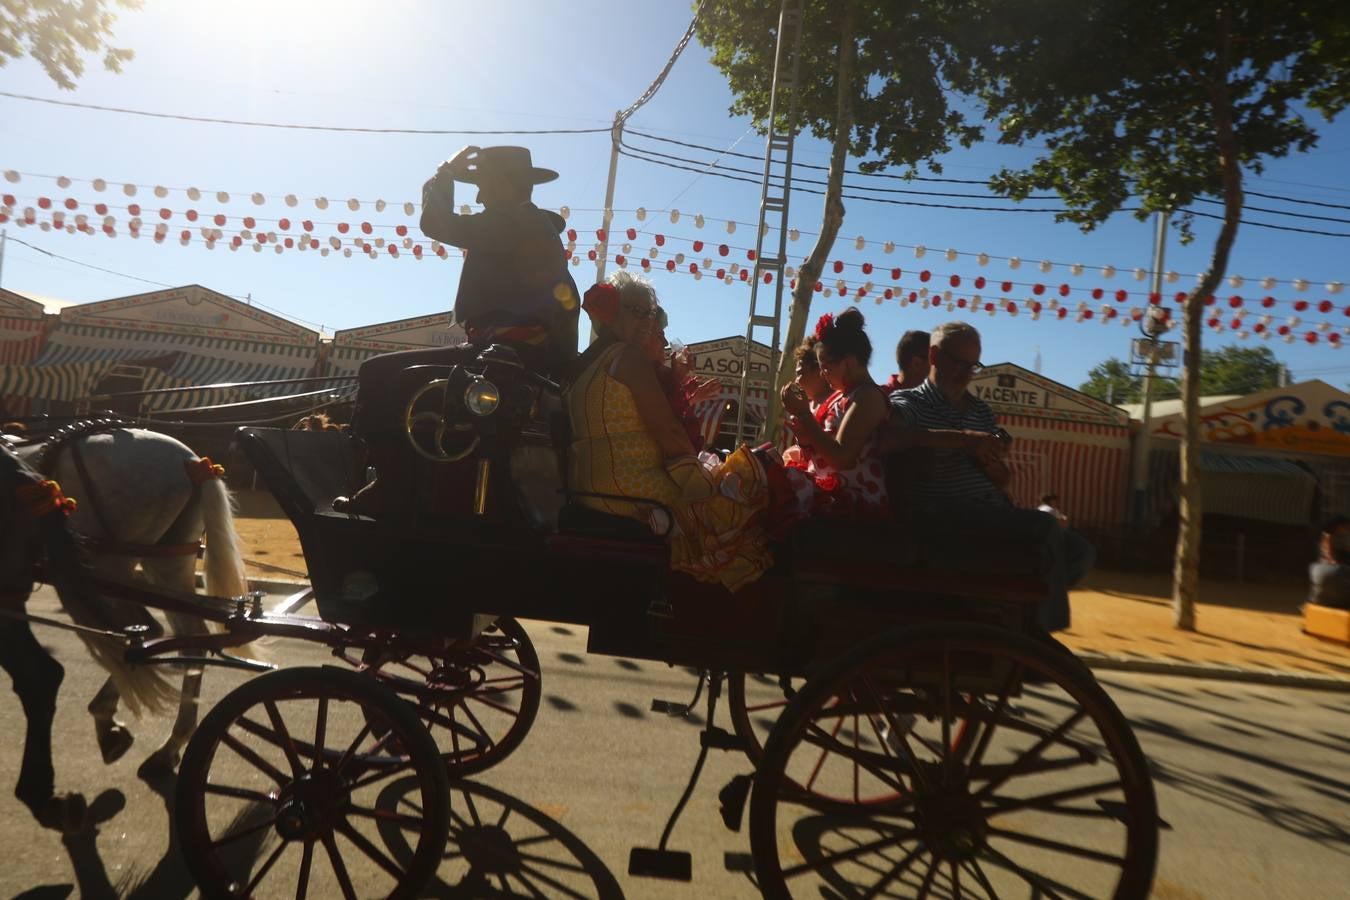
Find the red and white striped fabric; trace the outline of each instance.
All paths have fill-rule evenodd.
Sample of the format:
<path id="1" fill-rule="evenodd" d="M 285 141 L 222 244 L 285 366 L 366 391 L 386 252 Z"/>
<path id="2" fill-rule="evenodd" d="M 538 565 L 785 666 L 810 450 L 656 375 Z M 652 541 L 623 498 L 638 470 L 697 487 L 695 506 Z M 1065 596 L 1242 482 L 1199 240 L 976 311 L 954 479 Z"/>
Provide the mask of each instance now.
<path id="1" fill-rule="evenodd" d="M 17 318 L 0 317 L 0 365 L 25 365 L 37 357 L 41 351 L 45 339 L 46 323 L 43 319 Z M 0 403 L 11 415 L 20 416 L 29 413 L 31 401 L 27 397 L 6 396 L 0 398 Z"/>
<path id="2" fill-rule="evenodd" d="M 1013 472 L 1011 488 L 1015 502 L 1020 506 L 1035 508 L 1043 494 L 1053 492 L 1059 496 L 1058 508 L 1069 517 L 1071 524 L 1111 525 L 1126 522 L 1130 451 L 1128 427 L 1006 415 L 999 417 L 1000 424 L 1016 439 L 1009 459 Z"/>

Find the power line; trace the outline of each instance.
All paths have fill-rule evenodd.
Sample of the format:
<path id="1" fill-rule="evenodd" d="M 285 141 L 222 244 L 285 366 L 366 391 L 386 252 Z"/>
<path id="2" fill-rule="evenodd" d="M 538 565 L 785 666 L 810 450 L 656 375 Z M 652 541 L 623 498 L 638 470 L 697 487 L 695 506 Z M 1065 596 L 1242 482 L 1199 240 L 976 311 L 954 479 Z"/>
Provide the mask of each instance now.
<path id="1" fill-rule="evenodd" d="M 699 0 L 692 19 L 686 31 L 675 47 L 666 64 L 646 90 L 629 106 L 616 116 L 616 123 L 624 123 L 643 106 L 652 99 L 661 87 L 694 34 L 704 6 L 704 0 Z M 604 132 L 612 129 L 597 129 Z"/>
<path id="2" fill-rule="evenodd" d="M 1290 203 L 1316 206 L 1326 208 L 1350 210 L 1350 205 L 1341 204 L 1301 199 L 1252 191 L 1244 189 L 1244 195 L 1253 196 L 1269 199 L 1279 200 Z"/>
<path id="3" fill-rule="evenodd" d="M 1311 214 L 1260 207 L 1244 204 L 1243 209 L 1248 211 L 1279 215 L 1315 221 L 1323 221 L 1344 224 L 1350 224 L 1350 219 L 1337 217 L 1321 216 Z M 1222 200 L 1203 197 L 1196 197 L 1195 201 L 1213 205 L 1225 205 Z"/>
<path id="4" fill-rule="evenodd" d="M 606 127 L 578 129 L 425 129 L 330 126 L 267 122 L 164 113 L 44 98 L 0 90 L 1 97 L 60 106 L 179 121 L 291 130 L 345 133 L 432 135 L 506 135 L 607 133 L 610 129 Z"/>

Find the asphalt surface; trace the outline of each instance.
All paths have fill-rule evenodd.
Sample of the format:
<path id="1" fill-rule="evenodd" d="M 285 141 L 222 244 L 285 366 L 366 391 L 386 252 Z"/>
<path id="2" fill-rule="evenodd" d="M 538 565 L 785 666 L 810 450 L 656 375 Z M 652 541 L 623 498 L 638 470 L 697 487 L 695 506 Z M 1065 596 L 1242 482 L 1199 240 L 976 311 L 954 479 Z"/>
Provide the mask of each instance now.
<path id="1" fill-rule="evenodd" d="M 581 629 L 526 622 L 543 664 L 543 700 L 537 721 L 522 747 L 501 764 L 452 790 L 452 830 L 464 837 L 440 864 L 430 894 L 451 897 L 756 897 L 748 834 L 726 829 L 717 812 L 717 790 L 734 775 L 751 771 L 740 753 L 713 751 L 669 846 L 693 853 L 693 878 L 689 884 L 628 876 L 629 848 L 655 846 L 698 752 L 699 717 L 687 720 L 651 712 L 651 699 L 688 700 L 696 682 L 691 673 L 660 664 L 587 655 Z M 1164 830 L 1154 895 L 1165 899 L 1343 897 L 1350 867 L 1350 696 L 1313 691 L 1126 673 L 1097 673 L 1128 718 L 1153 766 Z M 39 828 L 6 789 L 0 802 L 0 845 L 9 851 L 0 871 L 0 896 L 183 898 L 197 894 L 170 827 L 172 780 L 138 779 L 136 768 L 171 729 L 168 715 L 130 722 L 138 740 L 123 760 L 103 766 L 85 705 L 103 679 L 72 634 L 43 629 L 39 634 L 68 670 L 56 723 L 57 787 L 83 791 L 92 801 L 90 828 L 69 838 Z M 16 697 L 6 693 L 0 712 L 8 750 L 0 756 L 0 782 L 16 782 L 23 717 Z M 328 662 L 324 649 L 278 641 L 263 652 L 288 666 Z M 242 673 L 211 669 L 205 679 L 203 710 L 248 678 Z M 358 891 L 379 883 L 376 866 L 358 855 L 346 857 Z M 510 857 L 510 865 L 484 868 L 468 837 L 497 840 L 495 859 Z M 55 599 L 44 590 L 29 605 L 35 614 L 54 614 Z M 813 898 L 853 896 L 836 884 L 802 891 Z M 883 896 L 913 896 L 918 882 L 896 881 Z M 951 884 L 937 879 L 931 896 L 952 896 Z M 1061 874 L 1072 883 L 1074 865 Z"/>

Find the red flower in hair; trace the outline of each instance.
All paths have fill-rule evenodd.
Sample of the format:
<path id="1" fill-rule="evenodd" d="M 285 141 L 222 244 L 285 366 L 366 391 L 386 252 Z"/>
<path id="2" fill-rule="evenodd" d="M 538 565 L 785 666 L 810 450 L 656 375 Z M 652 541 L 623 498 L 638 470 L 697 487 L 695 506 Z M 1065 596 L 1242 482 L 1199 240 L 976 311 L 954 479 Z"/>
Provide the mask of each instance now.
<path id="1" fill-rule="evenodd" d="M 826 313 L 819 318 L 815 328 L 815 335 L 817 339 L 823 339 L 826 333 L 834 327 L 834 316 L 830 313 Z"/>
<path id="2" fill-rule="evenodd" d="M 618 314 L 619 306 L 619 291 L 614 285 L 607 283 L 600 283 L 592 286 L 585 293 L 583 298 L 582 307 L 593 321 L 599 323 L 608 323 L 614 321 Z"/>

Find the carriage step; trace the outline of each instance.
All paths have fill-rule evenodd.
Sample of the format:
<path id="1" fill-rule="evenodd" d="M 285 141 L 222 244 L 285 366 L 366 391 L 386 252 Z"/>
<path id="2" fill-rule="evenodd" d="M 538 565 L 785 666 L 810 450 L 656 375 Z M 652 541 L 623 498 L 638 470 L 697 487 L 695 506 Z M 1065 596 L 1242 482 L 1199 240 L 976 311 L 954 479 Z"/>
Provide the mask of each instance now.
<path id="1" fill-rule="evenodd" d="M 733 777 L 719 792 L 719 812 L 727 829 L 734 832 L 740 832 L 745 806 L 754 776 L 742 774 Z"/>
<path id="2" fill-rule="evenodd" d="M 629 876 L 658 878 L 689 882 L 692 878 L 692 857 L 689 852 L 634 847 L 630 849 Z"/>
<path id="3" fill-rule="evenodd" d="M 743 751 L 747 749 L 746 743 L 741 737 L 716 726 L 711 726 L 700 732 L 700 742 L 701 746 L 712 749 Z"/>

